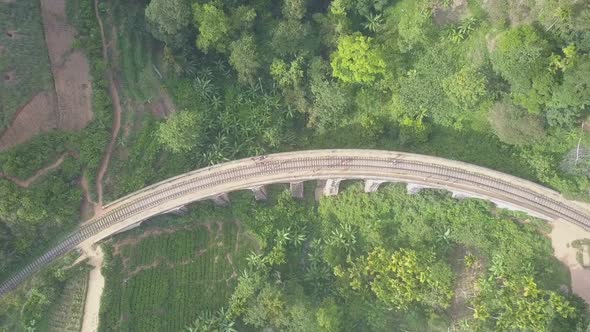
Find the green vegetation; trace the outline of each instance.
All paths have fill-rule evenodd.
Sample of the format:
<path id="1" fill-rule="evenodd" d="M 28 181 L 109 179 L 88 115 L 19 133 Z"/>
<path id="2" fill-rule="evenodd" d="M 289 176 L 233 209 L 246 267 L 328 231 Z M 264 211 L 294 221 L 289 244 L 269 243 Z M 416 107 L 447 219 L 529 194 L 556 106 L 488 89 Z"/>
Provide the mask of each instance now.
<path id="1" fill-rule="evenodd" d="M 111 70 L 121 94 L 124 112 L 121 132 L 105 184 L 105 202 L 182 172 L 229 160 L 272 152 L 317 148 L 373 148 L 416 152 L 455 159 L 486 166 L 542 183 L 576 199 L 590 200 L 590 137 L 587 133 L 590 104 L 590 5 L 578 1 L 388 0 L 278 1 L 184 0 L 100 1 L 99 10 L 111 48 L 108 64 L 104 59 L 93 0 L 67 0 L 68 17 L 77 28 L 76 46 L 84 50 L 92 66 L 94 121 L 80 133 L 47 133 L 0 155 L 0 168 L 6 175 L 26 178 L 64 153 L 71 152 L 62 166 L 26 189 L 0 178 L 0 278 L 4 278 L 74 225 L 81 196 L 76 184 L 84 169 L 92 186 L 109 136 L 113 112 L 105 72 Z M 522 330 L 574 331 L 588 326 L 579 299 L 559 293 L 567 278 L 551 254 L 551 248 L 535 222 L 516 224 L 513 215 L 492 211 L 486 204 L 469 200 L 458 203 L 436 193 L 408 197 L 397 186 L 367 197 L 352 189 L 342 196 L 322 201 L 319 206 L 297 203 L 279 194 L 276 204 L 254 205 L 250 199 L 238 199 L 229 213 L 207 207 L 180 226 L 191 230 L 155 236 L 136 252 L 110 252 L 109 279 L 122 281 L 130 275 L 129 267 L 155 263 L 155 268 L 141 271 L 106 295 L 102 329 L 145 330 L 180 329 L 190 323 L 196 331 L 216 328 L 295 330 L 426 330 L 505 330 L 512 326 Z M 1 89 L 1 129 L 21 103 L 50 85 L 47 56 L 43 50 L 37 0 L 0 5 L 0 28 L 18 21 L 36 46 L 5 47 L 5 43 L 21 43 L 0 31 L 0 52 L 18 50 L 0 58 L 0 73 L 18 59 L 17 77 L 26 77 L 26 85 Z M 180 261 L 213 238 L 202 238 L 202 226 L 188 226 L 196 218 L 224 222 L 224 235 L 237 219 L 261 245 L 244 265 L 242 251 L 235 252 L 238 279 L 209 289 L 191 277 L 200 273 L 223 277 L 230 271 L 227 263 L 216 270 L 198 263 L 170 267 L 157 260 Z M 457 279 L 464 274 L 473 274 L 471 297 L 456 310 Z M 184 293 L 163 294 L 160 281 L 170 286 L 181 282 Z M 213 289 L 224 295 L 215 300 L 194 298 Z M 46 298 L 32 294 L 31 306 L 45 309 Z M 176 310 L 169 320 L 153 315 L 154 310 Z M 169 96 L 174 106 L 158 107 Z M 210 255 L 198 256 L 209 263 Z"/>
<path id="2" fill-rule="evenodd" d="M 22 107 L 38 93 L 52 90 L 53 86 L 47 49 L 41 45 L 45 44 L 40 5 L 39 1 L 16 1 L 12 3 L 0 3 L 0 76 L 0 126 L 0 134 L 9 125 L 16 111 Z"/>
<path id="3" fill-rule="evenodd" d="M 80 263 L 72 266 L 78 255 L 69 254 L 54 263 L 47 269 L 39 273 L 21 287 L 0 299 L 0 331 L 79 331 L 82 315 L 89 269 L 85 263 Z"/>
<path id="4" fill-rule="evenodd" d="M 106 246 L 106 264 L 104 269 L 107 285 L 101 307 L 100 331 L 178 331 L 193 320 L 195 311 L 216 310 L 228 300 L 236 283 L 238 274 L 245 266 L 248 253 L 255 248 L 254 243 L 243 230 L 238 221 L 230 220 L 194 223 L 194 218 L 187 216 L 174 220 L 170 217 L 157 218 L 156 224 L 117 237 Z M 171 221 L 176 226 L 161 228 Z"/>
<path id="5" fill-rule="evenodd" d="M 91 72 L 93 80 L 93 104 L 94 119 L 88 126 L 78 133 L 68 132 L 50 132 L 36 136 L 28 142 L 0 153 L 0 172 L 23 180 L 33 175 L 41 168 L 52 163 L 67 151 L 64 162 L 57 169 L 52 171 L 26 188 L 22 188 L 8 180 L 0 178 L 0 236 L 3 240 L 0 245 L 0 278 L 4 279 L 18 268 L 23 266 L 34 257 L 42 253 L 63 234 L 77 225 L 82 192 L 77 183 L 84 169 L 88 175 L 88 182 L 94 186 L 94 178 L 108 140 L 112 117 L 112 107 L 104 76 L 105 66 L 101 51 L 101 41 L 94 12 L 94 2 L 90 0 L 79 1 L 69 0 L 67 4 L 68 17 L 76 27 L 78 32 L 76 44 L 83 49 L 91 64 Z M 15 2 L 14 4 L 0 5 L 1 9 L 9 8 L 15 9 L 35 4 L 26 15 L 32 15 L 36 23 L 40 15 L 36 2 Z M 28 46 L 39 52 L 45 48 L 39 46 L 45 42 L 41 39 Z M 30 79 L 29 82 L 42 82 L 42 76 L 38 79 Z M 44 60 L 35 60 L 42 66 Z M 42 75 L 43 71 L 39 70 L 35 75 Z M 32 29 L 29 36 L 36 36 Z M 37 67 L 30 65 L 32 70 Z"/>
<path id="6" fill-rule="evenodd" d="M 391 331 L 397 329 L 408 331 L 513 331 L 583 331 L 590 323 L 587 307 L 580 298 L 562 291 L 569 283 L 569 272 L 553 255 L 550 241 L 546 236 L 547 224 L 508 211 L 493 209 L 489 203 L 470 199 L 458 201 L 439 191 L 426 191 L 409 196 L 402 185 L 386 185 L 377 193 L 365 194 L 357 183 L 336 196 L 322 199 L 318 204 L 310 200 L 312 187 L 307 186 L 307 200 L 297 202 L 279 185 L 271 187 L 268 202 L 256 203 L 248 192 L 232 194 L 230 208 L 218 208 L 209 203 L 200 203 L 184 217 L 158 217 L 154 224 L 119 236 L 108 245 L 107 285 L 101 318 L 101 330 L 178 330 L 185 324 L 190 331 L 234 330 L 331 331 Z M 234 265 L 233 269 L 225 262 L 217 264 L 204 248 L 211 248 L 221 258 L 229 251 Z M 160 317 L 152 317 L 149 312 L 167 312 Z M 236 237 L 250 244 L 236 246 Z M 230 274 L 235 277 L 230 284 L 225 281 Z M 185 265 L 178 264 L 189 258 L 193 259 Z"/>
<path id="7" fill-rule="evenodd" d="M 60 168 L 47 175 L 27 188 L 21 188 L 8 180 L 0 179 L 0 240 L 0 278 L 6 278 L 16 269 L 23 266 L 34 256 L 42 254 L 49 244 L 53 243 L 59 235 L 76 225 L 79 212 L 79 206 L 82 195 L 81 189 L 71 186 L 80 173 L 79 161 L 69 156 L 65 158 Z"/>
<path id="8" fill-rule="evenodd" d="M 172 115 L 166 122 L 161 124 L 157 132 L 158 141 L 169 150 L 176 153 L 185 152 L 189 152 L 194 147 L 193 143 L 199 139 L 201 126 L 198 113 L 186 111 L 182 111 Z"/>

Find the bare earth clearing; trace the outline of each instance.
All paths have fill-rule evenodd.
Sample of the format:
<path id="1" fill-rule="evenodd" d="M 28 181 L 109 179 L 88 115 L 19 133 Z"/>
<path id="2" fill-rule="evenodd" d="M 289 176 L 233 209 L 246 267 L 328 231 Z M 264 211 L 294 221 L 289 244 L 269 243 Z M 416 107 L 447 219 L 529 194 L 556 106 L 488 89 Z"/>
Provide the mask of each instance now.
<path id="1" fill-rule="evenodd" d="M 590 269 L 582 267 L 576 260 L 576 254 L 577 250 L 571 246 L 571 242 L 578 239 L 590 239 L 590 232 L 586 231 L 579 227 L 570 223 L 561 221 L 556 221 L 551 223 L 553 228 L 550 234 L 551 239 L 554 250 L 554 255 L 564 264 L 569 268 L 571 276 L 572 291 L 590 304 Z"/>
<path id="2" fill-rule="evenodd" d="M 72 45 L 76 32 L 74 28 L 67 23 L 65 8 L 65 0 L 41 0 L 41 10 L 46 42 L 48 50 L 54 82 L 55 91 L 42 91 L 35 96 L 17 112 L 10 127 L 3 132 L 0 138 L 0 151 L 25 142 L 37 134 L 56 129 L 71 130 L 79 130 L 85 127 L 92 119 L 91 97 L 92 93 L 88 63 L 83 53 L 72 49 Z M 14 73 L 15 77 L 18 80 L 18 73 Z"/>
<path id="3" fill-rule="evenodd" d="M 74 28 L 67 23 L 65 0 L 41 0 L 41 5 L 46 38 L 58 101 L 58 126 L 63 129 L 78 130 L 84 128 L 91 120 L 93 115 L 91 105 L 91 85 L 88 62 L 81 51 L 72 49 L 72 45 L 76 32 Z"/>
<path id="4" fill-rule="evenodd" d="M 0 139 L 0 151 L 8 149 L 16 145 L 24 143 L 36 134 L 49 131 L 58 128 L 58 121 L 55 110 L 57 106 L 54 92 L 41 92 L 35 96 L 23 107 L 17 112 L 10 126 L 5 130 Z"/>

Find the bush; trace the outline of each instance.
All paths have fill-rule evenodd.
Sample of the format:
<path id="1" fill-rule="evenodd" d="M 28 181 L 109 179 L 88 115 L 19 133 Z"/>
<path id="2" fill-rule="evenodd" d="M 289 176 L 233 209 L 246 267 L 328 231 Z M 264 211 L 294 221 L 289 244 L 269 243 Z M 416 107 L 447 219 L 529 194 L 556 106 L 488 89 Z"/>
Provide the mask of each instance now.
<path id="1" fill-rule="evenodd" d="M 525 111 L 515 106 L 508 101 L 503 101 L 495 103 L 489 114 L 489 121 L 496 135 L 505 143 L 516 145 L 525 145 L 534 143 L 545 136 L 545 131 L 541 121 L 537 116 L 525 113 Z"/>

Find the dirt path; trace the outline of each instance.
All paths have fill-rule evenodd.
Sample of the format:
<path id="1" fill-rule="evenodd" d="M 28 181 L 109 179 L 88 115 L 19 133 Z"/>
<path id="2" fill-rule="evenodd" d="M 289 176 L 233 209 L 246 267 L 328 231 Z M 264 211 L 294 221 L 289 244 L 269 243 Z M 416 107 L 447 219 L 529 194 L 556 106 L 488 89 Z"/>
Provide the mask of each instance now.
<path id="1" fill-rule="evenodd" d="M 101 216 L 103 212 L 103 208 L 93 201 L 90 195 L 89 183 L 85 172 L 81 178 L 80 182 L 80 186 L 82 189 L 84 196 L 81 206 L 81 219 L 86 221 L 81 224 L 84 225 L 88 221 L 95 217 Z"/>
<path id="2" fill-rule="evenodd" d="M 27 188 L 34 182 L 39 178 L 45 175 L 52 170 L 55 169 L 61 165 L 65 159 L 65 158 L 69 153 L 65 152 L 56 161 L 51 164 L 44 167 L 37 171 L 37 173 L 25 180 L 24 180 L 11 176 L 0 173 L 0 178 L 4 178 L 9 180 L 19 186 L 23 188 Z"/>
<path id="3" fill-rule="evenodd" d="M 576 257 L 577 250 L 571 246 L 571 242 L 578 239 L 590 238 L 590 232 L 586 231 L 575 225 L 560 220 L 551 223 L 553 228 L 550 234 L 551 239 L 554 250 L 554 255 L 564 264 L 570 269 L 572 292 L 585 300 L 590 305 L 590 269 L 584 268 L 577 262 Z"/>
<path id="4" fill-rule="evenodd" d="M 82 323 L 82 332 L 93 332 L 98 330 L 99 320 L 99 314 L 101 298 L 104 289 L 105 279 L 101 271 L 103 263 L 103 252 L 100 246 L 97 246 L 95 250 L 89 249 L 84 251 L 89 260 L 89 264 L 94 267 L 89 273 L 88 287 Z"/>
<path id="5" fill-rule="evenodd" d="M 108 68 L 106 74 L 109 85 L 109 93 L 110 93 L 114 109 L 114 116 L 111 137 L 109 144 L 101 162 L 97 176 L 96 183 L 97 194 L 98 198 L 97 205 L 101 209 L 103 205 L 103 179 L 108 169 L 109 164 L 120 129 L 121 125 L 121 119 L 122 109 L 118 92 L 112 69 Z M 103 57 L 106 62 L 109 63 L 109 44 L 106 40 L 104 29 L 103 22 L 100 16 L 98 6 L 100 0 L 94 0 L 95 12 L 100 29 L 102 44 Z"/>

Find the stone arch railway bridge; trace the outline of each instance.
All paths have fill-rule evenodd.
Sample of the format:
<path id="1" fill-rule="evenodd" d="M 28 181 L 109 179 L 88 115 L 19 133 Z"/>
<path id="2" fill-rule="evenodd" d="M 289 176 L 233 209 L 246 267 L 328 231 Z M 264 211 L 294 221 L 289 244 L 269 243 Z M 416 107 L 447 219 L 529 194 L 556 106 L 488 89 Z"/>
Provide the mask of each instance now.
<path id="1" fill-rule="evenodd" d="M 0 297 L 11 290 L 27 278 L 59 257 L 76 248 L 86 247 L 117 233 L 136 226 L 152 216 L 175 211 L 194 201 L 210 199 L 221 205 L 229 204 L 227 193 L 238 190 L 252 190 L 257 200 L 266 199 L 265 185 L 275 183 L 289 183 L 294 197 L 303 197 L 303 182 L 309 180 L 324 180 L 323 195 L 334 195 L 338 193 L 339 183 L 343 180 L 364 180 L 366 192 L 376 191 L 381 183 L 392 182 L 405 182 L 409 193 L 414 193 L 424 188 L 448 189 L 457 198 L 472 197 L 491 201 L 499 207 L 522 211 L 543 219 L 570 222 L 590 231 L 590 208 L 583 203 L 567 200 L 557 192 L 531 182 L 489 169 L 451 160 L 422 155 L 389 151 L 369 150 L 314 150 L 274 154 L 229 162 L 197 170 L 168 179 L 121 198 L 106 206 L 103 214 L 89 221 L 68 235 L 61 242 L 8 279 L 0 287 Z"/>

